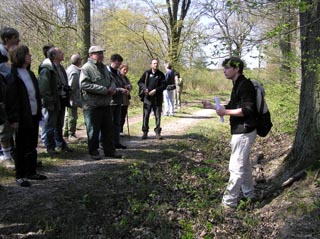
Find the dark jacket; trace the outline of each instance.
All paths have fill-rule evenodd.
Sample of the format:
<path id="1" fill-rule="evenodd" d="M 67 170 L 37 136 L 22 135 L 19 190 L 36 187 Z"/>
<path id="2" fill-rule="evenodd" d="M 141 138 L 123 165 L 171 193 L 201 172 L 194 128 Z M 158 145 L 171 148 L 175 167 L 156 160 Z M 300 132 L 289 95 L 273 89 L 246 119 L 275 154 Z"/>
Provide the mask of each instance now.
<path id="1" fill-rule="evenodd" d="M 48 109 L 49 110 L 59 111 L 61 109 L 61 105 L 59 91 L 58 89 L 59 77 L 50 59 L 45 59 L 41 65 L 39 67 L 39 85 L 43 106 L 43 107 Z"/>
<path id="2" fill-rule="evenodd" d="M 7 78 L 7 82 L 11 82 L 8 85 L 7 97 L 8 101 L 8 108 L 11 108 L 6 112 L 10 112 L 14 111 L 14 115 L 15 119 L 14 121 L 10 120 L 8 121 L 13 122 L 19 122 L 19 128 L 33 128 L 33 117 L 29 101 L 29 95 L 26 86 L 22 80 L 19 76 L 16 68 L 12 67 L 10 75 L 9 74 Z M 39 88 L 37 79 L 32 71 L 28 71 L 30 75 L 36 93 L 37 107 L 37 113 L 36 116 L 39 122 L 42 118 L 41 109 L 41 101 Z M 7 113 L 11 116 L 12 114 Z"/>
<path id="3" fill-rule="evenodd" d="M 5 77 L 0 74 L 0 125 L 4 124 L 5 123 L 7 119 L 7 115 L 5 109 L 6 90 L 6 82 Z"/>
<path id="4" fill-rule="evenodd" d="M 168 90 L 173 90 L 172 86 L 174 86 L 175 89 L 175 76 L 174 71 L 170 69 L 170 70 L 167 71 L 165 75 L 166 83 L 167 87 L 165 88 Z"/>
<path id="5" fill-rule="evenodd" d="M 121 90 L 120 89 L 125 87 L 124 83 L 120 75 L 119 71 L 116 72 L 112 71 L 111 67 L 109 66 L 107 66 L 107 77 L 109 77 L 110 81 L 114 83 L 116 87 L 116 93 L 112 95 L 111 105 L 122 105 L 123 101 L 123 94 Z"/>
<path id="6" fill-rule="evenodd" d="M 139 81 L 138 80 L 139 89 L 144 89 L 142 90 L 148 89 L 150 93 L 153 89 L 156 89 L 156 94 L 152 96 L 148 95 L 144 98 L 144 103 L 147 104 L 152 105 L 161 106 L 163 101 L 163 92 L 166 88 L 166 84 L 165 75 L 159 70 L 158 70 L 154 73 L 153 74 L 151 69 L 149 70 L 144 72 Z"/>
<path id="7" fill-rule="evenodd" d="M 245 117 L 240 117 L 230 116 L 231 134 L 239 134 L 252 132 L 256 126 L 256 118 L 257 114 L 256 105 L 256 92 L 254 86 L 251 81 L 247 79 L 242 75 L 240 75 L 235 82 L 232 89 L 230 102 L 226 105 L 226 109 L 233 109 L 242 108 L 242 111 Z"/>

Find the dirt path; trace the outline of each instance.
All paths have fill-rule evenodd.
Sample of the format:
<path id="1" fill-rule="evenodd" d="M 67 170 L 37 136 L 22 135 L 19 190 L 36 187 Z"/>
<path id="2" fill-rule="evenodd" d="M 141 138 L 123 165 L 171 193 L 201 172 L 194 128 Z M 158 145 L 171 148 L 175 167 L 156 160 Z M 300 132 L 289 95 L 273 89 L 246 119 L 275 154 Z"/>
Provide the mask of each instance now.
<path id="1" fill-rule="evenodd" d="M 69 190 L 75 190 L 81 188 L 81 184 L 90 181 L 90 175 L 99 172 L 108 172 L 108 170 L 119 170 L 120 166 L 130 164 L 135 161 L 136 152 L 148 148 L 154 148 L 162 142 L 174 139 L 191 127 L 203 121 L 213 117 L 214 114 L 212 110 L 200 110 L 190 115 L 179 113 L 173 120 L 162 124 L 164 140 L 156 140 L 153 132 L 150 132 L 150 136 L 148 140 L 141 140 L 141 135 L 131 135 L 131 138 L 126 137 L 122 138 L 129 149 L 121 151 L 125 159 L 111 159 L 107 158 L 102 160 L 96 161 L 90 160 L 88 153 L 78 154 L 79 158 L 65 158 L 63 162 L 51 167 L 44 167 L 38 171 L 48 176 L 48 180 L 40 181 L 32 181 L 32 186 L 29 188 L 18 187 L 13 181 L 4 184 L 0 190 L 0 238 L 27 238 L 27 236 L 43 235 L 42 231 L 32 223 L 13 223 L 21 221 L 18 218 L 24 218 L 28 215 L 31 215 L 42 210 L 52 210 L 53 217 L 58 206 L 63 194 L 67 195 Z M 130 118 L 130 123 L 141 122 L 141 116 Z M 83 129 L 78 132 L 79 136 L 85 137 L 85 132 Z"/>

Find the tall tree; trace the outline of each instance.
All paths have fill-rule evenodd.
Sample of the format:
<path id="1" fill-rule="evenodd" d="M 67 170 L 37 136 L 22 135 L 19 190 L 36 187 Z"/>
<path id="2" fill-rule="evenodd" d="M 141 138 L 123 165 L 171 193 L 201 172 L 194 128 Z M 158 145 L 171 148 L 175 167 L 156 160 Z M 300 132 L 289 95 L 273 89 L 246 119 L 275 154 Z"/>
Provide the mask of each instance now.
<path id="1" fill-rule="evenodd" d="M 165 4 L 161 3 L 155 3 L 154 1 L 146 0 L 145 1 L 150 7 L 155 16 L 159 18 L 165 28 L 163 29 L 157 25 L 153 25 L 157 32 L 166 36 L 167 50 L 167 58 L 174 66 L 178 63 L 179 57 L 181 50 L 181 45 L 182 32 L 184 27 L 184 22 L 186 19 L 191 4 L 191 0 L 166 0 Z"/>
<path id="2" fill-rule="evenodd" d="M 78 9 L 77 30 L 77 34 L 79 37 L 80 41 L 78 42 L 80 53 L 84 60 L 88 58 L 88 50 L 90 46 L 91 35 L 90 32 L 90 22 L 91 24 L 90 15 L 90 0 L 78 0 Z"/>
<path id="3" fill-rule="evenodd" d="M 219 57 L 223 56 L 242 56 L 245 51 L 256 43 L 257 26 L 260 19 L 249 12 L 255 9 L 248 7 L 247 3 L 239 0 L 235 1 L 206 0 L 201 2 L 203 12 L 209 19 L 212 22 L 211 27 L 212 42 L 215 42 L 215 52 Z"/>
<path id="4" fill-rule="evenodd" d="M 320 12 L 320 4 L 318 0 L 305 0 L 303 5 L 301 6 L 300 15 L 301 52 L 302 56 L 301 62 L 302 70 L 302 77 L 300 99 L 298 122 L 298 125 L 292 149 L 287 158 L 285 170 L 286 173 L 281 176 L 285 177 L 290 176 L 292 173 L 313 165 L 320 160 L 320 149 L 319 145 L 320 139 L 320 51 L 319 47 L 320 43 L 320 30 L 319 26 Z"/>

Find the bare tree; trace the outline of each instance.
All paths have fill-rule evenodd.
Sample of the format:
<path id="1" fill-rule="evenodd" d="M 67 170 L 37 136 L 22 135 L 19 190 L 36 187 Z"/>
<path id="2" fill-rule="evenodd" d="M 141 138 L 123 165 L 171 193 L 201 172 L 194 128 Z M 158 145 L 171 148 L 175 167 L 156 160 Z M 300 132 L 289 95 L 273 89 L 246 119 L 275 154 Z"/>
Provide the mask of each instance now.
<path id="1" fill-rule="evenodd" d="M 214 44 L 215 54 L 220 57 L 231 56 L 239 56 L 241 57 L 244 52 L 251 48 L 256 44 L 257 34 L 258 32 L 257 27 L 260 19 L 250 12 L 246 3 L 242 1 L 232 1 L 206 0 L 201 2 L 203 14 L 207 16 L 211 22 L 212 41 Z"/>
<path id="2" fill-rule="evenodd" d="M 186 27 L 185 22 L 187 15 L 191 5 L 191 0 L 166 0 L 165 3 L 155 3 L 155 1 L 145 0 L 143 1 L 148 4 L 153 13 L 153 16 L 157 16 L 163 25 L 163 28 L 157 24 L 153 24 L 154 29 L 160 36 L 165 37 L 164 42 L 166 45 L 166 56 L 167 60 L 171 61 L 173 65 L 176 65 L 178 61 L 182 46 L 182 36 L 184 27 Z M 192 27 L 192 25 L 188 25 L 187 28 Z M 194 19 L 198 17 L 199 16 L 194 16 Z"/>

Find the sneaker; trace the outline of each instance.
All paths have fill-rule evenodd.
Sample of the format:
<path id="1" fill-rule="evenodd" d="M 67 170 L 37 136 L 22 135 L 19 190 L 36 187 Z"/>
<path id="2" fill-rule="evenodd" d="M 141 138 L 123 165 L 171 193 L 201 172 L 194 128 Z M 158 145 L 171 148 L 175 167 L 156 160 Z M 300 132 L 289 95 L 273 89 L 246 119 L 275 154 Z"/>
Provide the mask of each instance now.
<path id="1" fill-rule="evenodd" d="M 142 138 L 143 140 L 148 138 L 148 134 L 147 133 L 143 133 Z"/>
<path id="2" fill-rule="evenodd" d="M 164 138 L 159 134 L 161 133 L 156 133 L 156 139 L 161 140 Z"/>
<path id="3" fill-rule="evenodd" d="M 47 176 L 39 174 L 33 174 L 35 175 L 31 175 L 27 177 L 28 179 L 33 180 L 46 180 L 47 178 Z"/>
<path id="4" fill-rule="evenodd" d="M 18 178 L 20 179 L 16 179 L 16 182 L 18 186 L 25 187 L 30 187 L 31 185 L 31 183 L 25 179 L 23 178 Z"/>
<path id="5" fill-rule="evenodd" d="M 118 144 L 114 147 L 117 149 L 127 149 L 127 146 L 120 144 Z"/>

